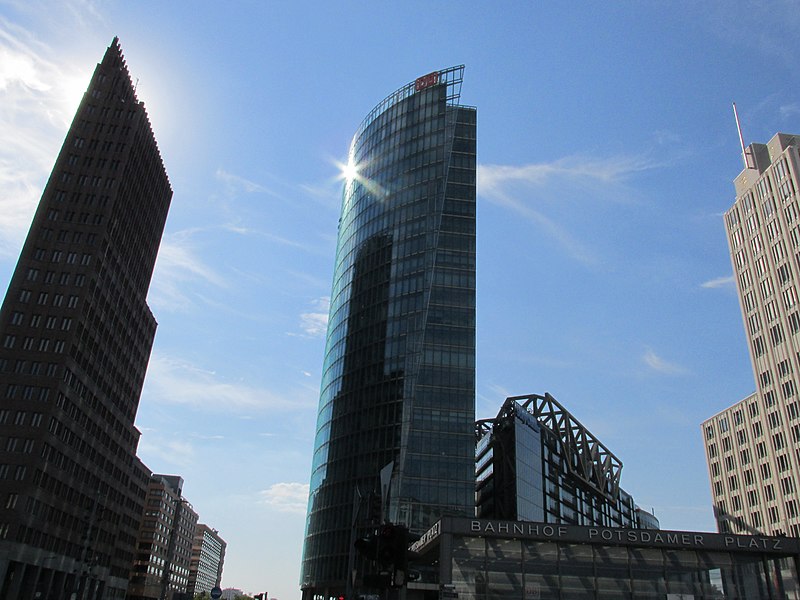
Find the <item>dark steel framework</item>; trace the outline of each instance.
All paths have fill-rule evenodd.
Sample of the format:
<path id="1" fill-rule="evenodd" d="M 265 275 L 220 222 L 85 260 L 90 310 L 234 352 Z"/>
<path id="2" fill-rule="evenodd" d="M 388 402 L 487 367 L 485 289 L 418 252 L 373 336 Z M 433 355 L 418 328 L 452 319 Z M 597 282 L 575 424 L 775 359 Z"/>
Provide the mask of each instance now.
<path id="1" fill-rule="evenodd" d="M 535 394 L 507 398 L 497 417 L 493 419 L 484 419 L 476 422 L 476 441 L 491 431 L 497 421 L 513 415 L 514 411 L 521 409 L 527 411 L 556 435 L 561 455 L 569 459 L 565 463 L 571 474 L 599 493 L 611 499 L 616 499 L 619 494 L 622 463 L 618 458 L 548 392 L 543 396 Z"/>

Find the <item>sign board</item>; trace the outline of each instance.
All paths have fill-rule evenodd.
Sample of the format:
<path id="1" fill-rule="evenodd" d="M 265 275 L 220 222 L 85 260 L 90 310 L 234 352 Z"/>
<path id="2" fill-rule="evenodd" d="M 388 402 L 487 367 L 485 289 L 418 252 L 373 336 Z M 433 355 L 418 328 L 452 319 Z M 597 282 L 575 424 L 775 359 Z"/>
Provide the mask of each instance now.
<path id="1" fill-rule="evenodd" d="M 415 80 L 415 91 L 420 91 L 426 88 L 439 83 L 439 73 L 437 70 L 426 75 L 421 76 Z"/>
<path id="2" fill-rule="evenodd" d="M 218 600 L 222 595 L 222 591 L 220 587 L 219 586 L 216 586 L 210 590 L 210 595 L 213 600 Z"/>

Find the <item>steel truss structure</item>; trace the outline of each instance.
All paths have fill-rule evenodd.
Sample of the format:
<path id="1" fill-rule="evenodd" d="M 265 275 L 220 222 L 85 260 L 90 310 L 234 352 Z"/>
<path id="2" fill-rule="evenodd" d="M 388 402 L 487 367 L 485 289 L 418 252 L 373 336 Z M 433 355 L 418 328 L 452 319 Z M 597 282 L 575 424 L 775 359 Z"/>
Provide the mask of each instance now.
<path id="1" fill-rule="evenodd" d="M 614 500 L 618 499 L 619 495 L 622 462 L 548 392 L 543 396 L 535 394 L 507 398 L 496 418 L 476 421 L 476 441 L 493 430 L 495 423 L 514 415 L 516 411 L 523 410 L 530 414 L 545 427 L 555 434 L 561 455 L 566 458 L 568 472 L 607 498 Z"/>

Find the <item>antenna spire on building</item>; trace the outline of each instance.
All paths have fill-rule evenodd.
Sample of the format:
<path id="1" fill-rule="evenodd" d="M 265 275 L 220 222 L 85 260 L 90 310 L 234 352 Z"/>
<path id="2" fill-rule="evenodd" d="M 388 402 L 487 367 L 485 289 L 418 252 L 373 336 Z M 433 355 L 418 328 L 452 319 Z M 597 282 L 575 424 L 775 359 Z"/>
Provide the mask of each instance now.
<path id="1" fill-rule="evenodd" d="M 742 153 L 742 158 L 745 169 L 749 168 L 748 165 L 746 152 L 739 118 L 738 113 L 735 102 L 732 103 L 740 144 Z"/>

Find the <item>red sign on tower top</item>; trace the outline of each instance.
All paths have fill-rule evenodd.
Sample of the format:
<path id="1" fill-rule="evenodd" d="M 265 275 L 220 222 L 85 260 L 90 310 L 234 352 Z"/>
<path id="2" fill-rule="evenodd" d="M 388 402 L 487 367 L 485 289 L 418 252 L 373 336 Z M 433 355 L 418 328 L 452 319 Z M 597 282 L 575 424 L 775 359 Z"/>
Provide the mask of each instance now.
<path id="1" fill-rule="evenodd" d="M 437 70 L 426 75 L 421 76 L 415 80 L 415 91 L 420 91 L 432 85 L 439 83 L 439 73 Z"/>

